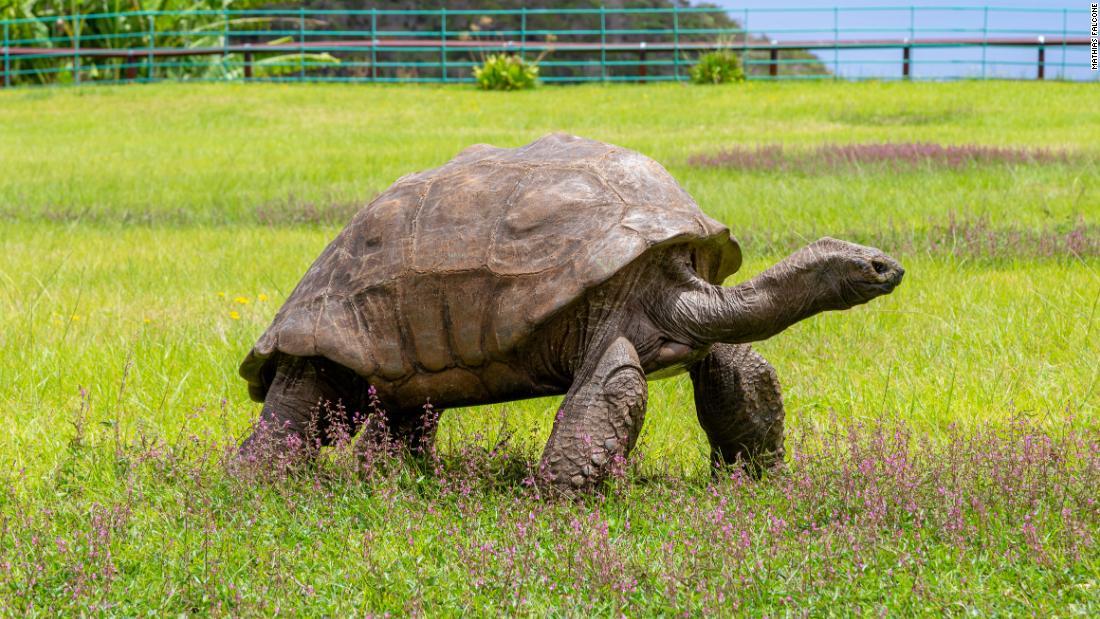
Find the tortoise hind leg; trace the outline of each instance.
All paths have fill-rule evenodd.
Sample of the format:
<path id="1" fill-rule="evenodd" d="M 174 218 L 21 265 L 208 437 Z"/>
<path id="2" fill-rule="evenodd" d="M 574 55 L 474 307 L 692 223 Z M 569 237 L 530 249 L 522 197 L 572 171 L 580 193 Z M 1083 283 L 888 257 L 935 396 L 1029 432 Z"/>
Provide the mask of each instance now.
<path id="1" fill-rule="evenodd" d="M 242 444 L 240 450 L 242 456 L 260 458 L 265 456 L 302 455 L 312 457 L 322 446 L 331 444 L 341 436 L 354 434 L 357 416 L 365 391 L 365 382 L 352 372 L 322 358 L 303 358 L 283 355 L 278 360 L 274 378 L 267 392 L 260 418 L 252 433 Z"/>
<path id="2" fill-rule="evenodd" d="M 366 462 L 380 451 L 388 452 L 393 449 L 418 457 L 429 454 L 433 445 L 439 418 L 444 410 L 424 407 L 414 409 L 398 410 L 393 412 L 383 411 L 384 415 L 379 424 L 368 418 L 357 440 L 355 449 L 361 461 Z"/>
<path id="3" fill-rule="evenodd" d="M 411 411 L 404 411 L 394 416 L 389 423 L 390 435 L 412 454 L 417 456 L 426 454 L 431 450 L 438 427 L 439 419 L 444 410 L 427 406 Z"/>
<path id="4" fill-rule="evenodd" d="M 712 464 L 717 467 L 740 462 L 755 478 L 766 469 L 782 462 L 784 453 L 784 410 L 780 387 L 774 368 L 747 344 L 737 345 L 719 343 L 714 345 L 708 355 L 690 368 L 698 419 L 709 439 Z"/>
<path id="5" fill-rule="evenodd" d="M 566 490 L 580 490 L 593 487 L 604 479 L 617 458 L 625 458 L 635 444 L 643 422 L 647 397 L 646 381 L 634 347 L 626 338 L 618 337 L 601 354 L 591 369 L 579 373 L 564 400 L 541 460 L 539 470 L 541 481 Z"/>

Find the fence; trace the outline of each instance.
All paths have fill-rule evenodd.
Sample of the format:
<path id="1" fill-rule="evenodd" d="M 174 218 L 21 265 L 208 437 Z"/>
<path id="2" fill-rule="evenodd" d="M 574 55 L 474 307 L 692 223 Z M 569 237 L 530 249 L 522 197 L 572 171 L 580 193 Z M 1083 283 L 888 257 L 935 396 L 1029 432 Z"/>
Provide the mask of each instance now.
<path id="1" fill-rule="evenodd" d="M 915 66 L 955 66 L 959 58 L 917 57 L 935 49 L 953 56 L 960 50 L 980 51 L 980 73 L 934 74 L 930 77 L 991 77 L 1004 67 L 1029 67 L 1030 76 L 1043 80 L 1054 67 L 1062 78 L 1089 65 L 1085 60 L 1070 60 L 1072 49 L 1089 46 L 1087 10 L 912 6 L 903 8 L 755 9 L 732 12 L 711 8 L 597 8 L 490 10 L 309 10 L 305 9 L 145 11 L 26 18 L 2 20 L 2 87 L 28 83 L 146 82 L 166 79 L 389 82 L 468 82 L 487 54 L 505 52 L 538 59 L 543 82 L 683 80 L 698 53 L 723 48 L 741 53 L 749 79 L 795 79 L 837 77 L 853 63 L 884 67 L 866 78 L 912 78 Z M 767 36 L 749 29 L 764 16 L 817 14 L 829 16 L 809 27 L 771 28 Z M 981 27 L 925 26 L 921 18 L 935 10 L 981 17 Z M 1055 19 L 1053 27 L 994 27 L 989 18 L 1011 13 Z M 1032 58 L 995 59 L 991 49 L 1034 50 Z M 875 49 L 879 56 L 872 60 L 841 60 L 842 53 Z M 897 51 L 896 60 L 883 59 L 882 50 Z M 878 17 L 908 15 L 907 23 Z M 1060 61 L 1047 59 L 1048 52 L 1057 53 Z"/>

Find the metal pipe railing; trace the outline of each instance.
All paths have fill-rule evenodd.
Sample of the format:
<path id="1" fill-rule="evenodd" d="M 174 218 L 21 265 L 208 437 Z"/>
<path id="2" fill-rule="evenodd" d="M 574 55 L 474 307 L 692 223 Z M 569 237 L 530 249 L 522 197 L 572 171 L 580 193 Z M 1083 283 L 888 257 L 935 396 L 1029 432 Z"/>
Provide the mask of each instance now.
<path id="1" fill-rule="evenodd" d="M 871 76 L 913 78 L 917 50 L 980 50 L 981 77 L 990 77 L 989 68 L 1033 66 L 1035 79 L 1047 78 L 1049 49 L 1060 52 L 1060 73 L 1087 64 L 1067 62 L 1068 49 L 1090 45 L 1083 9 L 1079 29 L 1070 30 L 1068 9 L 1019 9 L 996 7 L 889 7 L 745 9 L 737 13 L 740 25 L 725 10 L 703 7 L 480 10 L 430 9 L 311 10 L 307 9 L 144 11 L 0 19 L 2 61 L 0 87 L 25 83 L 150 81 L 173 79 L 367 81 L 468 81 L 487 53 L 540 54 L 543 80 L 553 82 L 683 80 L 692 55 L 722 48 L 741 53 L 749 79 L 828 78 L 855 62 L 842 60 L 840 54 L 855 50 L 900 50 L 900 66 Z M 747 25 L 756 14 L 794 12 L 832 12 L 829 28 L 772 28 L 768 38 L 748 32 Z M 991 28 L 990 16 L 1012 12 L 1061 17 L 1061 31 L 1023 34 L 1019 28 Z M 919 28 L 918 19 L 926 11 L 950 11 L 980 15 L 982 28 Z M 910 16 L 904 27 L 842 27 L 842 17 L 898 13 L 900 9 Z M 1036 48 L 1035 61 L 991 59 L 992 49 Z M 919 65 L 949 67 L 972 61 L 920 58 Z M 545 19 L 549 17 L 570 16 L 571 28 L 549 28 Z M 712 27 L 697 18 L 708 13 L 720 15 L 728 27 Z M 875 38 L 857 36 L 869 32 L 894 32 L 904 36 Z M 858 60 L 862 67 L 889 65 L 891 60 Z M 806 53 L 833 51 L 831 63 Z M 417 27 L 396 28 L 398 20 L 411 20 Z M 792 36 L 829 33 L 827 38 Z"/>

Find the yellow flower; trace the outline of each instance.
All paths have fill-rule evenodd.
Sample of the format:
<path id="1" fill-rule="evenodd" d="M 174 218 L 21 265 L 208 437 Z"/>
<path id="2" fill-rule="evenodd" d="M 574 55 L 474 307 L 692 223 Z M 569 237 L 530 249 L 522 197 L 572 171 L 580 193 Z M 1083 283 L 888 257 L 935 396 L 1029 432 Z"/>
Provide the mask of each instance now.
<path id="1" fill-rule="evenodd" d="M 231 311 L 229 314 L 229 317 L 234 320 L 239 320 L 240 316 L 239 312 L 235 311 Z"/>
<path id="2" fill-rule="evenodd" d="M 217 292 L 217 296 L 221 298 L 225 298 L 226 297 L 226 293 L 222 291 Z"/>
<path id="3" fill-rule="evenodd" d="M 243 296 L 239 296 L 234 299 L 236 303 L 244 305 L 249 303 L 249 298 Z"/>
<path id="4" fill-rule="evenodd" d="M 268 300 L 268 295 L 262 293 L 258 295 L 257 300 L 261 302 L 264 302 Z"/>
<path id="5" fill-rule="evenodd" d="M 78 314 L 74 314 L 71 316 L 71 320 L 75 322 L 81 320 L 82 316 Z"/>
<path id="6" fill-rule="evenodd" d="M 152 322 L 150 318 L 147 317 L 143 319 L 144 324 L 149 324 Z"/>

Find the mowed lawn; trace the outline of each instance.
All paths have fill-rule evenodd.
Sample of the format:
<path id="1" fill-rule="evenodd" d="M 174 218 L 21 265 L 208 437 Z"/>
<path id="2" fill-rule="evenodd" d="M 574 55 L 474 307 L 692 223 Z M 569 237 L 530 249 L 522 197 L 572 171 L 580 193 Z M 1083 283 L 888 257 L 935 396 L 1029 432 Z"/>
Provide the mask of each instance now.
<path id="1" fill-rule="evenodd" d="M 1100 384 L 1100 115 L 1092 84 L 965 82 L 759 84 L 712 88 L 677 86 L 547 87 L 524 93 L 484 93 L 461 87 L 169 85 L 0 91 L 0 411 L 0 613 L 49 615 L 92 608 L 101 614 L 524 614 L 545 615 L 949 613 L 1097 614 L 1100 610 Z M 758 482 L 708 474 L 706 441 L 695 420 L 690 380 L 683 376 L 652 383 L 646 424 L 632 469 L 594 498 L 569 502 L 540 496 L 522 480 L 549 432 L 557 401 L 549 398 L 444 413 L 438 463 L 392 463 L 363 478 L 339 454 L 288 479 L 244 479 L 225 470 L 222 451 L 241 437 L 258 412 L 235 368 L 313 259 L 352 213 L 403 174 L 441 164 L 471 143 L 517 146 L 552 131 L 565 131 L 637 149 L 664 164 L 709 214 L 726 223 L 742 242 L 747 262 L 730 284 L 759 272 L 799 245 L 825 235 L 875 243 L 901 260 L 908 274 L 897 292 L 851 311 L 818 316 L 756 347 L 778 370 L 788 410 L 789 467 Z M 946 166 L 928 162 L 742 170 L 693 167 L 688 158 L 729 148 L 781 145 L 792 158 L 823 144 L 885 143 L 976 145 L 1057 153 L 1051 160 Z"/>

